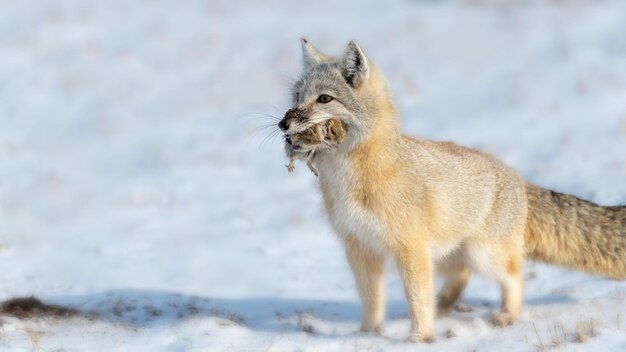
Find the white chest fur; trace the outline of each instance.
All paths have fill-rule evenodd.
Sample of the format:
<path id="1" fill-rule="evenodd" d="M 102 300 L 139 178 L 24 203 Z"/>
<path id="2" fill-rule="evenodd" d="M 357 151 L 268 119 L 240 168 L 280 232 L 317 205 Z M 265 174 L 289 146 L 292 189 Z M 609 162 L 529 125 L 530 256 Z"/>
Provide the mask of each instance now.
<path id="1" fill-rule="evenodd" d="M 327 208 L 329 218 L 332 225 L 339 236 L 353 236 L 363 244 L 377 251 L 383 250 L 385 246 L 387 233 L 385 224 L 378 216 L 357 201 L 354 194 L 355 180 L 355 171 L 346 158 L 340 155 L 320 156 L 317 161 L 317 167 L 321 177 L 323 195 L 331 206 Z"/>

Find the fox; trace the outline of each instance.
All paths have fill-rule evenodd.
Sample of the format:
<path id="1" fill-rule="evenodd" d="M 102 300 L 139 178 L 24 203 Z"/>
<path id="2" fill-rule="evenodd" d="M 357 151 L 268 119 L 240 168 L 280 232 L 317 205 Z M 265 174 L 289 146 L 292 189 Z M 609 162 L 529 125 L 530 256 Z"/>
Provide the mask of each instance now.
<path id="1" fill-rule="evenodd" d="M 526 259 L 546 262 L 621 281 L 626 278 L 626 206 L 604 207 L 583 199 L 549 190 L 527 182 L 511 168 L 490 155 L 449 142 L 432 141 L 403 135 L 388 83 L 383 75 L 364 53 L 355 40 L 351 41 L 342 55 L 335 57 L 324 54 L 302 37 L 302 72 L 292 88 L 290 107 L 277 126 L 288 138 L 330 119 L 340 120 L 345 127 L 343 140 L 329 148 L 318 148 L 312 160 L 316 169 L 325 210 L 332 228 L 343 245 L 361 303 L 361 331 L 381 333 L 385 313 L 384 264 L 386 258 L 392 258 L 402 279 L 411 326 L 407 342 L 434 342 L 433 319 L 444 316 L 457 303 L 473 272 L 496 282 L 501 290 L 501 307 L 490 319 L 495 326 L 504 327 L 513 324 L 519 317 L 523 301 L 523 266 Z M 440 275 L 445 281 L 437 295 L 434 291 L 434 275 Z"/>

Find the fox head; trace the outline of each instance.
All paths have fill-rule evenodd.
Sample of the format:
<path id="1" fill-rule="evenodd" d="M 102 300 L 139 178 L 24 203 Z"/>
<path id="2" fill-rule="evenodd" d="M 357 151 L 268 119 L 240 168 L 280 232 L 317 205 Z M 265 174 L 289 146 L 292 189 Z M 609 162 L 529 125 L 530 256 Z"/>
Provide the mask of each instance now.
<path id="1" fill-rule="evenodd" d="M 354 148 L 376 133 L 392 133 L 398 130 L 395 111 L 387 83 L 377 69 L 373 66 L 360 47 L 354 40 L 350 42 L 344 54 L 339 57 L 332 57 L 321 53 L 302 37 L 303 71 L 292 89 L 292 106 L 277 126 L 288 136 L 303 131 L 314 125 L 330 119 L 339 119 L 345 124 L 347 132 L 343 145 L 349 148 Z"/>

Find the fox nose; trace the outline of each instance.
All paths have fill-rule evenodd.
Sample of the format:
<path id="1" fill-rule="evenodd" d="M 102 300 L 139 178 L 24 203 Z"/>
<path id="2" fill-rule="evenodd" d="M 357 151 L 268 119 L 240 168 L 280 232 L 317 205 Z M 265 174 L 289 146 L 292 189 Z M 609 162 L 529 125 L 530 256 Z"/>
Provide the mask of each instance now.
<path id="1" fill-rule="evenodd" d="M 283 131 L 284 131 L 288 130 L 289 126 L 288 122 L 287 122 L 285 118 L 278 123 L 278 127 Z"/>

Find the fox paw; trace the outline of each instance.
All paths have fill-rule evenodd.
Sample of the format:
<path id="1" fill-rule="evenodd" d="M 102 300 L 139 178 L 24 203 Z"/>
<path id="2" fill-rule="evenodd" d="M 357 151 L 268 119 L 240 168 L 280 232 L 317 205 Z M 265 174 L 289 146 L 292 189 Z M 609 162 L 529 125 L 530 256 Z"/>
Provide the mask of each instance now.
<path id="1" fill-rule="evenodd" d="M 458 312 L 464 313 L 468 313 L 473 311 L 473 308 L 470 306 L 460 302 L 455 305 L 454 310 Z"/>
<path id="2" fill-rule="evenodd" d="M 504 327 L 512 325 L 515 321 L 516 320 L 516 316 L 510 313 L 506 312 L 502 312 L 494 314 L 491 320 L 492 324 L 497 327 Z"/>
<path id="3" fill-rule="evenodd" d="M 453 307 L 438 307 L 436 314 L 437 319 L 438 318 L 443 318 L 447 316 L 451 309 L 452 309 L 457 312 L 464 313 L 472 312 L 473 308 L 465 304 L 458 302 L 460 303 L 456 303 Z"/>
<path id="4" fill-rule="evenodd" d="M 370 333 L 382 334 L 383 329 L 382 324 L 375 325 L 367 324 L 362 324 L 360 328 L 360 330 L 361 332 Z"/>
<path id="5" fill-rule="evenodd" d="M 441 307 L 437 309 L 436 316 L 438 318 L 443 318 L 447 316 L 449 312 L 450 309 L 448 308 L 441 308 Z"/>
<path id="6" fill-rule="evenodd" d="M 413 333 L 406 339 L 406 342 L 411 343 L 433 343 L 436 341 L 435 340 L 434 336 L 429 334 L 428 335 Z"/>

